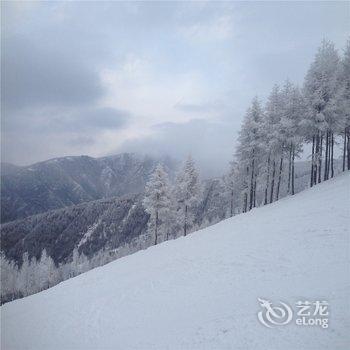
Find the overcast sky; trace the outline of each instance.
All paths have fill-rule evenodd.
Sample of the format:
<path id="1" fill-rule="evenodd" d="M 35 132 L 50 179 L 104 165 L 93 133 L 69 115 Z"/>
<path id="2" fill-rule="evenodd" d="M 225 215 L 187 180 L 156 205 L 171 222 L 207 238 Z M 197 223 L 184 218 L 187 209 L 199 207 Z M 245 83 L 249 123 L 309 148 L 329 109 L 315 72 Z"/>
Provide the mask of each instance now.
<path id="1" fill-rule="evenodd" d="M 161 154 L 166 153 L 180 159 L 190 152 L 203 169 L 214 173 L 222 170 L 231 157 L 243 114 L 255 94 L 264 100 L 274 84 L 289 78 L 300 84 L 320 42 L 324 37 L 333 41 L 341 53 L 349 33 L 349 4 L 345 2 L 233 2 L 153 2 L 2 2 L 2 139 L 2 160 L 18 164 L 27 164 L 63 155 L 81 155 L 102 156 L 126 151 Z"/>

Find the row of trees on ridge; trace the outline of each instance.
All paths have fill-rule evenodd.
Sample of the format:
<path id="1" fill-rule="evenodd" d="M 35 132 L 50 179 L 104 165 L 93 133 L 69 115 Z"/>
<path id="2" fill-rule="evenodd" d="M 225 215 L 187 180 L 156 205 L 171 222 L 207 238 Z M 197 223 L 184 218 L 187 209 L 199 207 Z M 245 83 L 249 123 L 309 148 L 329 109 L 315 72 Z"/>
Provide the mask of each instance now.
<path id="1" fill-rule="evenodd" d="M 256 96 L 247 111 L 241 129 L 235 154 L 235 158 L 231 165 L 230 177 L 232 186 L 237 188 L 242 197 L 242 211 L 245 212 L 257 206 L 257 187 L 263 187 L 263 204 L 267 204 L 279 199 L 281 182 L 284 168 L 287 161 L 287 183 L 288 193 L 293 195 L 295 191 L 295 159 L 303 152 L 303 145 L 311 144 L 311 154 L 310 187 L 315 185 L 334 176 L 335 172 L 334 165 L 334 147 L 339 137 L 343 138 L 342 170 L 350 169 L 350 43 L 349 40 L 341 59 L 332 43 L 324 39 L 306 75 L 304 85 L 302 89 L 287 80 L 282 87 L 275 84 L 264 107 Z"/>

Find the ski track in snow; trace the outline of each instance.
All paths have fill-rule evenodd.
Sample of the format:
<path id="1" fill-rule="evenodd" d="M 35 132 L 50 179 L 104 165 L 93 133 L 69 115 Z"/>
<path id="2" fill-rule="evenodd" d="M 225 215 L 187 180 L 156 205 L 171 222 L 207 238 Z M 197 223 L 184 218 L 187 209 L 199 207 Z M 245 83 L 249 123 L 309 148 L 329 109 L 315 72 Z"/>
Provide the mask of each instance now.
<path id="1" fill-rule="evenodd" d="M 187 236 L 136 253 L 66 281 L 46 291 L 3 305 L 1 311 L 2 350 L 20 349 L 151 349 L 250 349 L 275 350 L 350 349 L 349 327 L 349 202 L 350 174 L 343 174 L 337 178 L 275 203 L 229 219 Z M 293 306 L 299 300 L 326 300 L 330 303 L 330 328 L 298 326 L 291 324 L 271 329 L 266 328 L 257 321 L 257 313 L 260 309 L 258 297 L 277 303 L 281 300 Z"/>

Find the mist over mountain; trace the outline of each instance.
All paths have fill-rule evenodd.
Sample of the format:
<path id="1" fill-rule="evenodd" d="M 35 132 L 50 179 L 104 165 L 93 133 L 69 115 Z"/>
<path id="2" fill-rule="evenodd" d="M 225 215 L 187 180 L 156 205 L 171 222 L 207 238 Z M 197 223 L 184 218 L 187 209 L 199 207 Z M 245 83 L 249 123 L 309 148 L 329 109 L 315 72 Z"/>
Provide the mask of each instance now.
<path id="1" fill-rule="evenodd" d="M 3 162 L 1 162 L 0 165 L 0 172 L 1 176 L 4 175 L 8 175 L 14 173 L 20 169 L 22 167 L 11 163 Z"/>

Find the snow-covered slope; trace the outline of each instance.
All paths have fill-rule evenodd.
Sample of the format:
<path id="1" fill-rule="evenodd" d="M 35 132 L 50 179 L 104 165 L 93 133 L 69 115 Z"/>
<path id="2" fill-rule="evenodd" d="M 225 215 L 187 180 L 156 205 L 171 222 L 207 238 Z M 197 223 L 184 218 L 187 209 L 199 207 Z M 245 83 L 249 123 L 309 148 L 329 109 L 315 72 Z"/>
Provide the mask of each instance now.
<path id="1" fill-rule="evenodd" d="M 186 237 L 164 243 L 121 259 L 64 282 L 44 292 L 6 304 L 1 309 L 2 349 L 238 349 L 308 349 L 348 349 L 350 344 L 349 327 L 349 200 L 350 178 L 348 173 L 335 179 L 273 204 L 227 220 Z M 268 328 L 259 323 L 257 313 L 262 309 L 258 302 L 258 298 L 268 299 L 277 305 L 281 299 L 295 309 L 295 303 L 300 300 L 305 301 L 325 300 L 329 302 L 329 328 L 324 329 L 319 326 L 298 326 L 292 321 L 288 325 Z"/>

